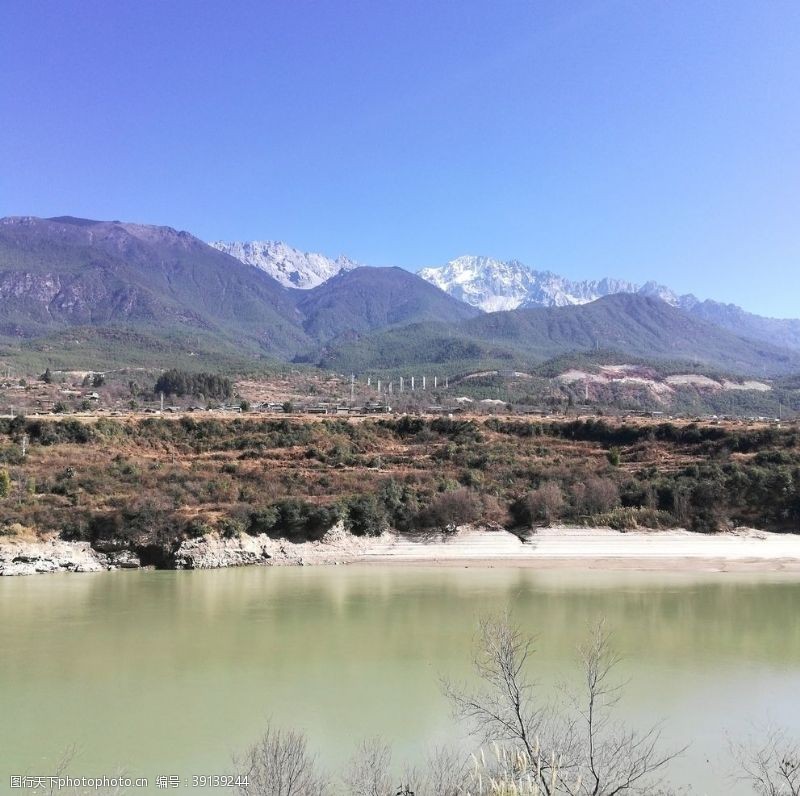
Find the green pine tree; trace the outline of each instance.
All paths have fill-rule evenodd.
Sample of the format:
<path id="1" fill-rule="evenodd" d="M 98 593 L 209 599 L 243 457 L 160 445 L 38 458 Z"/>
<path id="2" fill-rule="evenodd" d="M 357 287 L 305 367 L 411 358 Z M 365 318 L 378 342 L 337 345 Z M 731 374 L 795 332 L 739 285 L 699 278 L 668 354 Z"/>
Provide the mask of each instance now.
<path id="1" fill-rule="evenodd" d="M 11 477 L 7 469 L 2 469 L 0 472 L 0 498 L 7 498 L 11 492 L 12 484 Z"/>

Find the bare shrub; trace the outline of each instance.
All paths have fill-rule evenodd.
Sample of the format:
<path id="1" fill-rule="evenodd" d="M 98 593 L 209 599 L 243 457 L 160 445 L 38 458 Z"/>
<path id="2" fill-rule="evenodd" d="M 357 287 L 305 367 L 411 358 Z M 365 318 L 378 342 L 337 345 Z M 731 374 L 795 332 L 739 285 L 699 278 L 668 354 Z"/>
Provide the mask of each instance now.
<path id="1" fill-rule="evenodd" d="M 679 752 L 660 751 L 660 731 L 657 725 L 643 733 L 636 733 L 613 718 L 623 687 L 612 678 L 618 661 L 611 651 L 608 636 L 601 624 L 580 651 L 584 687 L 565 706 L 538 696 L 528 671 L 533 648 L 531 638 L 526 637 L 505 618 L 482 620 L 474 660 L 475 670 L 483 686 L 473 692 L 444 682 L 444 690 L 451 702 L 456 717 L 465 722 L 475 736 L 484 743 L 494 743 L 505 751 L 497 757 L 506 767 L 504 775 L 513 783 L 523 772 L 531 794 L 582 796 L 610 796 L 614 794 L 654 794 L 660 784 L 660 775 L 665 767 Z"/>
<path id="2" fill-rule="evenodd" d="M 771 729 L 764 732 L 764 741 L 753 740 L 734 746 L 732 750 L 738 764 L 738 778 L 749 785 L 757 796 L 800 796 L 800 744 L 787 737 L 783 730 Z"/>
<path id="3" fill-rule="evenodd" d="M 612 676 L 619 662 L 610 645 L 610 636 L 601 622 L 594 630 L 588 642 L 579 649 L 584 679 L 582 694 L 577 694 L 574 700 L 575 708 L 583 723 L 583 729 L 579 743 L 577 765 L 585 794 L 652 793 L 659 781 L 656 775 L 673 759 L 686 749 L 675 752 L 660 751 L 661 735 L 660 727 L 655 725 L 643 733 L 636 733 L 614 719 L 613 714 L 623 693 L 623 685 Z"/>
<path id="4" fill-rule="evenodd" d="M 593 476 L 586 479 L 584 483 L 573 485 L 573 498 L 575 506 L 579 513 L 592 515 L 605 513 L 610 511 L 620 503 L 619 490 L 616 484 L 610 479 Z"/>
<path id="5" fill-rule="evenodd" d="M 467 766 L 463 754 L 453 749 L 440 747 L 432 750 L 428 755 L 422 767 L 406 769 L 401 785 L 395 792 L 401 796 L 462 796 L 471 792 L 469 786 L 472 781 L 471 772 Z"/>
<path id="6" fill-rule="evenodd" d="M 351 759 L 343 778 L 349 796 L 394 796 L 396 789 L 392 787 L 392 782 L 390 774 L 391 760 L 391 751 L 388 745 L 379 738 L 375 738 L 363 742 Z"/>
<path id="7" fill-rule="evenodd" d="M 619 506 L 606 513 L 597 515 L 593 518 L 597 524 L 621 531 L 632 530 L 639 528 L 654 529 L 669 527 L 674 523 L 672 516 L 667 512 L 641 507 L 623 507 Z"/>
<path id="8" fill-rule="evenodd" d="M 324 796 L 330 793 L 329 779 L 318 769 L 317 758 L 308 752 L 306 738 L 301 732 L 276 730 L 269 726 L 259 740 L 248 749 L 240 759 L 233 759 L 237 774 L 247 778 L 247 784 L 237 788 L 237 792 L 243 796 Z"/>
<path id="9" fill-rule="evenodd" d="M 546 702 L 535 699 L 533 682 L 529 679 L 527 670 L 529 659 L 533 652 L 533 640 L 526 637 L 505 618 L 481 619 L 472 665 L 483 686 L 474 692 L 444 681 L 443 689 L 452 706 L 455 718 L 462 722 L 482 744 L 509 744 L 511 748 L 523 752 L 528 758 L 540 784 L 548 782 L 556 770 L 564 752 L 572 748 L 572 727 L 560 721 L 556 712 Z"/>
<path id="10" fill-rule="evenodd" d="M 482 517 L 482 504 L 479 495 L 469 488 L 460 488 L 437 494 L 425 510 L 422 517 L 424 526 L 451 529 L 459 525 L 475 522 Z"/>
<path id="11" fill-rule="evenodd" d="M 525 501 L 530 518 L 531 525 L 540 522 L 548 525 L 559 516 L 564 504 L 564 497 L 560 486 L 552 481 L 547 481 L 527 495 Z"/>

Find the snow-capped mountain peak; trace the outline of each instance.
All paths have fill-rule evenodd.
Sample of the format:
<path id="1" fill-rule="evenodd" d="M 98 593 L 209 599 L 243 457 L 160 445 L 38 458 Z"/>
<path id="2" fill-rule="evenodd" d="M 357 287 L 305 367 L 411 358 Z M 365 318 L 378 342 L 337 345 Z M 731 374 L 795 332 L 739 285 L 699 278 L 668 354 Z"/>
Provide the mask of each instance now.
<path id="1" fill-rule="evenodd" d="M 425 268 L 419 271 L 418 275 L 456 298 L 488 312 L 514 309 L 522 305 L 533 286 L 533 273 L 519 262 L 513 261 L 503 262 L 489 257 L 471 256 L 461 256 L 439 268 Z"/>
<path id="2" fill-rule="evenodd" d="M 656 297 L 670 304 L 688 309 L 698 301 L 692 296 L 679 296 L 666 287 L 654 282 L 649 282 L 641 286 L 627 281 L 609 278 L 594 280 L 573 281 L 548 271 L 536 271 L 516 260 L 502 261 L 487 257 L 461 256 L 440 267 L 421 269 L 418 275 L 459 299 L 488 312 L 516 309 L 522 307 L 547 307 L 585 304 L 607 295 L 622 293 L 635 293 Z"/>
<path id="3" fill-rule="evenodd" d="M 273 277 L 285 287 L 305 289 L 316 287 L 342 271 L 352 270 L 360 265 L 343 255 L 333 259 L 320 254 L 303 252 L 280 241 L 263 241 L 235 242 L 216 241 L 210 243 L 211 246 L 232 256 L 244 263 L 259 268 Z"/>

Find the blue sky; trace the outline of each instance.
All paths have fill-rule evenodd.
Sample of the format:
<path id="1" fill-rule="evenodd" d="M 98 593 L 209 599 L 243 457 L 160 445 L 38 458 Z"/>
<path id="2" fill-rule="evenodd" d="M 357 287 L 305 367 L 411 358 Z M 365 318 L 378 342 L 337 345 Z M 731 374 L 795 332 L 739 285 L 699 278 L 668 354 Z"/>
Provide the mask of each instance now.
<path id="1" fill-rule="evenodd" d="M 657 279 L 681 291 L 738 303 L 766 315 L 800 316 L 800 3 L 693 0 L 610 2 L 331 1 L 229 2 L 130 0 L 64 3 L 29 1 L 5 4 L 0 32 L 0 214 L 75 215 L 169 224 L 208 239 L 280 238 L 301 248 L 415 269 L 467 253 L 513 258 L 578 279 L 610 275 L 637 280 Z"/>

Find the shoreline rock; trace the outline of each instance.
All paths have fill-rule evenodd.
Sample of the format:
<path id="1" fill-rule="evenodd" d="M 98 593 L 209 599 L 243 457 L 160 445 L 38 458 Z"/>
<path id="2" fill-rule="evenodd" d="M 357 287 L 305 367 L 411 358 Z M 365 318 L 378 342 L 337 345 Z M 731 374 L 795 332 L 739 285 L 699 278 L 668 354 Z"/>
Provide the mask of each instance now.
<path id="1" fill-rule="evenodd" d="M 340 522 L 331 528 L 319 541 L 295 543 L 283 538 L 275 539 L 265 535 L 224 538 L 214 533 L 194 539 L 183 540 L 168 558 L 167 569 L 214 569 L 245 566 L 296 566 L 345 563 L 358 559 L 365 551 L 371 542 L 352 536 Z M 0 537 L 0 576 L 18 576 L 64 572 L 96 572 L 119 569 L 142 569 L 142 558 L 119 540 L 103 540 L 92 546 L 89 542 L 67 541 L 56 538 L 38 539 Z"/>
<path id="2" fill-rule="evenodd" d="M 19 576 L 60 572 L 95 572 L 107 570 L 112 566 L 105 555 L 94 550 L 88 542 L 69 542 L 57 539 L 28 541 L 11 539 L 0 542 L 0 576 Z"/>
<path id="3" fill-rule="evenodd" d="M 353 561 L 363 553 L 369 542 L 354 536 L 345 529 L 341 522 L 333 526 L 319 541 L 295 543 L 283 538 L 276 539 L 264 534 L 253 536 L 244 535 L 234 538 L 223 538 L 215 534 L 182 541 L 174 554 L 175 569 L 211 569 L 252 565 L 275 566 L 302 566 L 312 564 L 338 564 Z"/>

